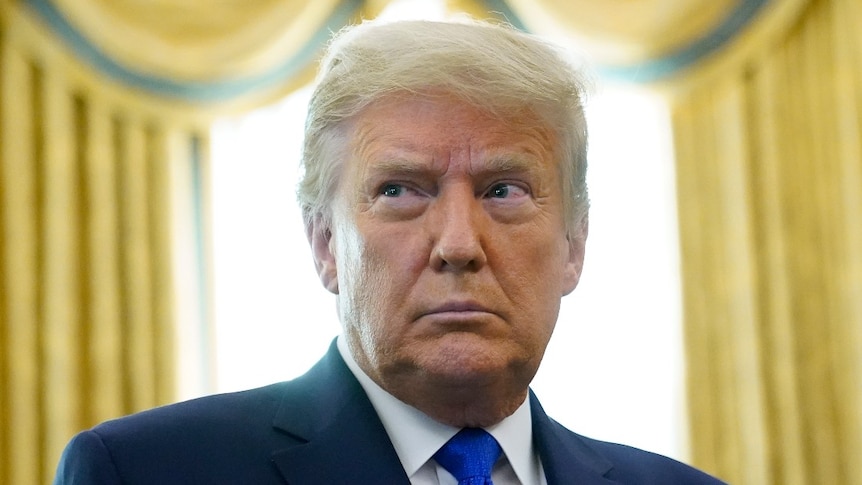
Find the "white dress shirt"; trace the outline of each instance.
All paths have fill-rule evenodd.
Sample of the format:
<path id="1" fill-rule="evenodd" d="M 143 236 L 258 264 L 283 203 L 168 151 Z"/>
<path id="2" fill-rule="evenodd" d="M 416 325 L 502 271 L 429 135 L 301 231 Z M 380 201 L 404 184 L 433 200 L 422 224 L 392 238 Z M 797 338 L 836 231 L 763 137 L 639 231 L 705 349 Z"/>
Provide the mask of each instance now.
<path id="1" fill-rule="evenodd" d="M 457 428 L 437 422 L 417 409 L 399 400 L 377 385 L 358 365 L 349 350 L 342 335 L 337 338 L 338 351 L 365 391 L 382 422 L 412 485 L 457 485 L 457 480 L 433 459 L 433 454 L 458 432 Z M 492 471 L 492 479 L 496 485 L 547 485 L 544 473 L 538 454 L 533 446 L 531 417 L 529 400 L 525 399 L 521 406 L 511 415 L 499 423 L 485 429 L 497 440 L 504 452 Z"/>

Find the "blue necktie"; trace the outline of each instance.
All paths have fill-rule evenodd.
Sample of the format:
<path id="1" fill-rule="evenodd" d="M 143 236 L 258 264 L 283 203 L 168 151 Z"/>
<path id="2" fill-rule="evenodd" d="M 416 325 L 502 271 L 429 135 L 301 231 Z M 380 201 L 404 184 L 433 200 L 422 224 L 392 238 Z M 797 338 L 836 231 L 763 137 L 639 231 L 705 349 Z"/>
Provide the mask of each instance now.
<path id="1" fill-rule="evenodd" d="M 493 466 L 500 456 L 501 448 L 495 439 L 484 430 L 477 428 L 464 428 L 444 445 L 434 456 L 435 460 L 458 480 L 458 485 L 494 485 L 490 477 Z"/>

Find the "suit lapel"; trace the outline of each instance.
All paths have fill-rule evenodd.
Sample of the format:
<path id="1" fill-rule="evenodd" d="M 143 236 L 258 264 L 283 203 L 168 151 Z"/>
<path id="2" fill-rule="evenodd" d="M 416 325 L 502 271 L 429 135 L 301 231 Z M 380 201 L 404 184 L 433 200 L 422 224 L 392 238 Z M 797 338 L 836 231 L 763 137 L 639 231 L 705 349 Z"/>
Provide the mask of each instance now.
<path id="1" fill-rule="evenodd" d="M 298 444 L 276 452 L 271 457 L 288 484 L 326 483 L 331 484 L 409 484 L 408 478 L 378 416 L 360 385 L 344 363 L 333 343 L 326 356 L 305 375 L 291 382 L 273 424 L 275 428 L 294 437 Z"/>
<path id="2" fill-rule="evenodd" d="M 530 391 L 533 434 L 534 442 L 539 453 L 547 480 L 549 485 L 560 485 L 574 483 L 581 485 L 608 485 L 618 483 L 604 477 L 613 467 L 612 463 L 594 450 L 578 436 L 547 416 L 535 395 Z"/>

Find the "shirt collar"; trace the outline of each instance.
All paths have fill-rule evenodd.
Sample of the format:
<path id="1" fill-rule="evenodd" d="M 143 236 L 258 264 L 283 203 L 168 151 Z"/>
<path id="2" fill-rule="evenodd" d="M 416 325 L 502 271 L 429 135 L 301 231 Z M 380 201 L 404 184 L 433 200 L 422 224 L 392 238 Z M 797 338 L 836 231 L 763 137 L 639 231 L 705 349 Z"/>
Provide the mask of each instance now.
<path id="1" fill-rule="evenodd" d="M 339 336 L 337 346 L 342 357 L 367 394 L 383 425 L 408 476 L 413 476 L 459 429 L 436 421 L 417 409 L 401 401 L 383 389 L 376 383 L 361 369 L 352 356 L 344 338 Z M 541 472 L 538 456 L 533 447 L 531 413 L 529 399 L 525 399 L 516 411 L 502 421 L 485 429 L 497 440 L 516 475 L 522 483 L 534 483 L 535 479 Z"/>

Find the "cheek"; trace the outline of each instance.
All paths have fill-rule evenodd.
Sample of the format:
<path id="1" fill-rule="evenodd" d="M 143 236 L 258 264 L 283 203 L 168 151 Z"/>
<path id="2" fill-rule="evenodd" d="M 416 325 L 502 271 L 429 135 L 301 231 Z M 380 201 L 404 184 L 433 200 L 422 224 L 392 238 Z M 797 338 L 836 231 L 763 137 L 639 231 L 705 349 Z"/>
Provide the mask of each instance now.
<path id="1" fill-rule="evenodd" d="M 387 323 L 400 321 L 405 317 L 399 305 L 407 300 L 407 295 L 411 287 L 410 278 L 416 273 L 410 269 L 417 265 L 410 257 L 413 252 L 407 241 L 401 239 L 396 235 L 377 232 L 368 232 L 364 238 L 354 236 L 352 241 L 345 241 L 338 263 L 339 267 L 339 305 L 343 324 L 353 327 L 362 335 L 365 341 L 382 339 L 394 329 Z"/>
<path id="2" fill-rule="evenodd" d="M 364 231 L 365 236 L 364 243 L 357 255 L 358 263 L 362 277 L 368 280 L 365 284 L 372 285 L 378 290 L 385 290 L 379 295 L 388 295 L 399 291 L 406 292 L 417 275 L 428 266 L 428 248 L 422 242 L 422 231 L 420 227 L 411 226 L 407 228 L 396 225 L 381 225 Z"/>
<path id="3" fill-rule="evenodd" d="M 555 239 L 531 237 L 527 234 L 522 234 L 515 238 L 506 240 L 519 242 L 505 244 L 499 251 L 496 261 L 497 267 L 495 274 L 504 291 L 515 304 L 520 317 L 524 319 L 521 331 L 527 333 L 527 337 L 541 340 L 549 337 L 555 325 L 560 305 L 560 301 L 566 290 L 565 270 L 568 259 L 568 245 L 562 236 Z"/>
<path id="4" fill-rule="evenodd" d="M 547 229 L 525 229 L 512 234 L 495 245 L 497 255 L 496 259 L 501 268 L 498 274 L 509 274 L 511 279 L 510 284 L 528 293 L 537 293 L 536 297 L 545 296 L 553 300 L 562 296 L 563 275 L 569 258 L 568 245 L 564 235 L 541 237 L 542 234 L 549 234 Z"/>

